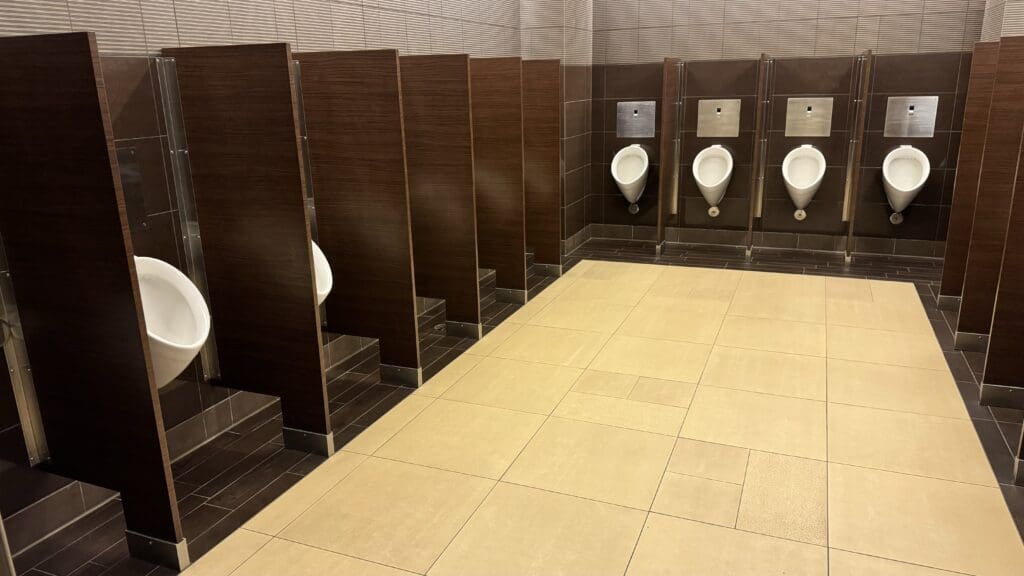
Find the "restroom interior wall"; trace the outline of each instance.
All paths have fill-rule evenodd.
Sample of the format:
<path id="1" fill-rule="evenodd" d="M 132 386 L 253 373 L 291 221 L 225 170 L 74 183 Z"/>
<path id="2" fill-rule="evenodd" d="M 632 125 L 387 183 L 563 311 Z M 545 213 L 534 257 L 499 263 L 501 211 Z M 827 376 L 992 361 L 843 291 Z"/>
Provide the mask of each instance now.
<path id="1" fill-rule="evenodd" d="M 562 223 L 563 237 L 563 254 L 570 252 L 585 239 L 588 221 L 588 200 L 592 179 L 590 145 L 594 112 L 591 99 L 592 67 L 588 65 L 562 65 L 562 81 L 563 129 L 561 140 L 563 191 Z"/>

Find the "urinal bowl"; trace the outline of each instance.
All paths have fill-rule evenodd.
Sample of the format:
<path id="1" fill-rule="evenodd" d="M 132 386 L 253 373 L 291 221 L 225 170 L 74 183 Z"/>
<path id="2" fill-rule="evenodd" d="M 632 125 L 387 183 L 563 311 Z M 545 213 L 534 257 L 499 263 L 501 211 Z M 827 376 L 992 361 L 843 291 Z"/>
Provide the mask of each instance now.
<path id="1" fill-rule="evenodd" d="M 636 204 L 642 195 L 647 179 L 649 168 L 649 159 L 645 150 L 639 144 L 633 144 L 618 151 L 614 157 L 611 166 L 611 173 L 619 189 L 630 204 L 630 212 L 635 214 L 638 210 Z"/>
<path id="2" fill-rule="evenodd" d="M 210 327 L 210 314 L 204 298 L 198 289 L 187 276 L 173 266 L 161 260 L 147 257 L 134 257 L 148 338 L 154 378 L 158 387 L 162 387 L 174 380 L 194 359 L 208 338 Z"/>
<path id="3" fill-rule="evenodd" d="M 333 286 L 333 274 L 329 263 L 326 257 L 316 242 L 311 242 L 314 267 L 314 274 L 317 296 L 317 305 L 321 305 L 329 294 Z"/>
<path id="4" fill-rule="evenodd" d="M 730 152 L 720 145 L 712 145 L 700 151 L 693 161 L 692 171 L 694 179 L 702 195 L 710 206 L 708 212 L 711 217 L 717 217 L 719 213 L 718 205 L 721 201 L 728 187 L 733 169 L 733 160 Z"/>
<path id="5" fill-rule="evenodd" d="M 883 186 L 889 203 L 894 212 L 894 216 L 898 215 L 908 207 L 925 184 L 930 174 L 930 163 L 927 156 L 920 150 L 908 145 L 902 145 L 888 153 L 883 162 L 882 172 L 883 178 Z M 895 218 L 901 221 L 902 216 Z"/>
<path id="6" fill-rule="evenodd" d="M 794 214 L 795 219 L 802 220 L 806 217 L 805 210 L 818 190 L 824 175 L 826 166 L 826 161 L 822 153 L 816 148 L 811 145 L 803 145 L 789 152 L 784 159 L 782 169 L 785 185 L 793 203 L 797 209 Z"/>

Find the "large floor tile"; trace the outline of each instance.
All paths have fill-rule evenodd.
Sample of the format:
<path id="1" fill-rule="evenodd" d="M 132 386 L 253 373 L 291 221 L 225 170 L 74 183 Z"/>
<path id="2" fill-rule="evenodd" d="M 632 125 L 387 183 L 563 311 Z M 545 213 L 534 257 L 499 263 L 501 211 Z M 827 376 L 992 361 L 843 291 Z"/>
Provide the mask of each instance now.
<path id="1" fill-rule="evenodd" d="M 828 326 L 828 357 L 840 359 L 940 370 L 947 368 L 941 349 L 933 334 L 920 334 L 832 325 Z"/>
<path id="2" fill-rule="evenodd" d="M 736 527 L 740 529 L 823 546 L 827 545 L 826 515 L 827 471 L 825 462 L 762 452 L 753 451 L 750 455 Z"/>
<path id="3" fill-rule="evenodd" d="M 716 302 L 727 308 L 743 274 L 741 271 L 707 268 L 685 267 L 667 267 L 657 279 L 645 296 L 645 300 L 649 297 L 669 298 L 691 302 L 699 301 L 707 303 Z M 724 314 L 725 308 L 719 312 Z"/>
<path id="4" fill-rule="evenodd" d="M 679 438 L 673 451 L 667 470 L 671 472 L 742 485 L 744 481 L 749 457 L 749 449 L 688 439 Z"/>
<path id="5" fill-rule="evenodd" d="M 275 538 L 238 569 L 235 574 L 249 576 L 318 576 L 322 575 L 341 576 L 408 576 L 409 572 L 317 548 Z"/>
<path id="6" fill-rule="evenodd" d="M 335 454 L 280 496 L 261 510 L 244 525 L 246 529 L 269 535 L 275 535 L 281 532 L 284 528 L 312 506 L 360 465 L 364 462 L 366 456 L 342 451 Z"/>
<path id="7" fill-rule="evenodd" d="M 371 457 L 324 497 L 319 504 L 306 512 L 280 534 L 282 538 L 320 548 L 420 573 L 425 572 L 447 546 L 494 485 L 494 481 L 420 466 Z M 322 569 L 321 574 L 332 572 Z"/>
<path id="8" fill-rule="evenodd" d="M 704 386 L 698 388 L 679 436 L 692 439 L 822 460 L 826 459 L 826 403 L 814 401 Z"/>
<path id="9" fill-rule="evenodd" d="M 756 350 L 716 346 L 712 351 L 701 379 L 701 384 L 719 387 L 818 400 L 826 400 L 826 360 L 820 357 L 789 354 Z"/>
<path id="10" fill-rule="evenodd" d="M 591 364 L 589 368 L 596 370 L 686 382 L 697 383 L 711 348 L 707 345 L 615 335 L 607 343 Z"/>
<path id="11" fill-rule="evenodd" d="M 677 434 L 686 414 L 685 408 L 591 394 L 569 392 L 554 410 L 553 415 L 564 418 L 585 421 L 674 436 Z"/>
<path id="12" fill-rule="evenodd" d="M 684 382 L 644 377 L 640 377 L 627 397 L 632 400 L 682 407 L 688 406 L 697 387 L 695 383 Z"/>
<path id="13" fill-rule="evenodd" d="M 889 306 L 904 306 L 906 307 L 921 306 L 921 302 L 916 288 L 914 284 L 910 282 L 890 281 L 872 279 L 868 281 L 870 285 L 874 301 Z"/>
<path id="14" fill-rule="evenodd" d="M 479 363 L 444 393 L 441 398 L 541 414 L 549 414 L 581 374 L 582 369 L 489 357 Z"/>
<path id="15" fill-rule="evenodd" d="M 666 267 L 648 264 L 607 261 L 592 261 L 591 265 L 582 271 L 580 278 L 587 280 L 616 281 L 630 282 L 640 284 L 649 284 L 655 282 L 663 273 Z"/>
<path id="16" fill-rule="evenodd" d="M 504 358 L 582 368 L 587 367 L 601 349 L 609 336 L 599 333 L 528 325 L 524 325 L 489 355 Z"/>
<path id="17" fill-rule="evenodd" d="M 585 300 L 557 299 L 531 318 L 528 323 L 534 325 L 609 333 L 614 332 L 631 312 L 633 306 L 611 303 L 601 300 Z"/>
<path id="18" fill-rule="evenodd" d="M 255 554 L 271 540 L 270 536 L 243 529 L 239 529 L 233 533 L 193 563 L 181 575 L 186 576 L 228 576 Z"/>
<path id="19" fill-rule="evenodd" d="M 343 447 L 343 451 L 364 454 L 372 454 L 417 416 L 421 412 L 433 402 L 432 398 L 413 394 L 404 399 Z"/>
<path id="20" fill-rule="evenodd" d="M 551 286 L 544 289 L 543 295 L 534 297 L 505 320 L 505 322 L 514 323 L 528 323 L 548 306 L 554 299 L 554 295 L 550 292 Z"/>
<path id="21" fill-rule="evenodd" d="M 826 576 L 828 572 L 826 548 L 652 513 L 646 523 L 626 574 L 630 576 L 666 575 L 681 576 Z"/>
<path id="22" fill-rule="evenodd" d="M 833 549 L 829 552 L 829 576 L 836 576 L 956 576 L 956 573 L 859 554 Z"/>
<path id="23" fill-rule="evenodd" d="M 483 574 L 524 576 L 528 575 L 545 576 L 551 574 L 589 576 L 620 576 L 625 569 L 645 519 L 645 512 L 584 499 L 500 482 L 430 571 L 430 576 Z"/>
<path id="24" fill-rule="evenodd" d="M 840 325 L 903 332 L 909 332 L 933 334 L 932 327 L 926 314 L 919 301 L 915 302 L 910 306 L 896 305 L 874 302 L 830 300 L 827 309 L 827 322 L 831 325 Z"/>
<path id="25" fill-rule="evenodd" d="M 828 417 L 829 461 L 990 486 L 996 486 L 996 480 L 970 420 L 947 418 L 836 404 L 830 404 Z"/>
<path id="26" fill-rule="evenodd" d="M 482 356 L 490 355 L 500 346 L 523 327 L 522 324 L 510 322 L 502 322 L 485 335 L 477 342 L 470 347 L 467 352 L 471 354 Z"/>
<path id="27" fill-rule="evenodd" d="M 483 341 L 474 345 L 471 353 L 463 353 L 415 390 L 414 395 L 437 397 L 443 393 L 482 360 L 484 356 L 477 354 L 491 345 L 481 348 L 477 348 Z M 513 330 L 518 329 L 518 325 L 514 325 Z M 488 337 L 494 334 L 493 331 Z"/>
<path id="28" fill-rule="evenodd" d="M 728 313 L 733 315 L 802 322 L 825 323 L 825 281 L 823 277 L 789 274 L 779 274 L 752 272 L 744 272 L 732 300 Z"/>
<path id="29" fill-rule="evenodd" d="M 830 301 L 843 301 L 874 302 L 870 281 L 863 279 L 839 277 L 826 277 L 826 298 Z"/>
<path id="30" fill-rule="evenodd" d="M 953 378 L 948 370 L 935 370 L 859 362 L 835 359 L 829 359 L 827 368 L 828 378 L 828 400 L 832 402 L 947 417 L 967 419 L 968 415 Z"/>
<path id="31" fill-rule="evenodd" d="M 649 509 L 674 444 L 673 438 L 662 435 L 552 417 L 544 424 L 505 475 L 505 481 L 640 509 Z"/>
<path id="32" fill-rule="evenodd" d="M 729 527 L 735 526 L 742 488 L 740 485 L 670 472 L 666 472 L 659 489 L 652 507 L 652 511 L 672 516 Z"/>
<path id="33" fill-rule="evenodd" d="M 824 325 L 811 323 L 730 315 L 725 318 L 716 343 L 720 346 L 770 351 L 813 356 L 826 356 L 826 331 Z"/>
<path id="34" fill-rule="evenodd" d="M 1024 549 L 998 489 L 836 464 L 829 464 L 829 544 L 834 548 L 979 576 L 1017 576 L 1024 563 Z"/>
<path id="35" fill-rule="evenodd" d="M 640 278 L 597 279 L 582 277 L 569 286 L 558 296 L 556 300 L 577 302 L 588 301 L 596 301 L 619 305 L 634 306 L 639 302 L 650 287 L 653 281 L 646 281 Z"/>
<path id="36" fill-rule="evenodd" d="M 710 344 L 714 342 L 724 317 L 723 315 L 710 313 L 700 307 L 677 305 L 670 306 L 642 304 L 631 311 L 618 330 L 618 334 L 648 338 L 705 344 Z"/>
<path id="37" fill-rule="evenodd" d="M 575 383 L 572 389 L 577 392 L 620 398 L 627 398 L 638 382 L 639 377 L 635 375 L 589 370 L 585 370 Z"/>
<path id="38" fill-rule="evenodd" d="M 375 452 L 377 456 L 496 479 L 500 477 L 544 421 L 545 416 L 439 399 L 429 406 L 399 432 Z"/>

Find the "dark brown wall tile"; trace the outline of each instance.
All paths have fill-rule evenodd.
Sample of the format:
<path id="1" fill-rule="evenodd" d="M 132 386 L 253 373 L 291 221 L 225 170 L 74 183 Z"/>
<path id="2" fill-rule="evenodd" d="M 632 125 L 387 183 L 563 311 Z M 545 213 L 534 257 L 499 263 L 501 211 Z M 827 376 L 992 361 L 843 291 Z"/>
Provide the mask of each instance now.
<path id="1" fill-rule="evenodd" d="M 737 60 L 733 61 L 706 61 L 686 62 L 684 66 L 684 89 L 686 97 L 694 97 L 717 98 L 723 95 L 756 95 L 756 89 L 758 60 Z"/>
<path id="2" fill-rule="evenodd" d="M 804 94 L 810 95 L 849 94 L 853 76 L 853 58 L 843 57 L 839 58 L 804 58 L 778 59 L 775 63 L 775 75 L 773 92 L 775 95 Z"/>
<path id="3" fill-rule="evenodd" d="M 872 93 L 898 93 L 931 94 L 946 92 L 956 92 L 958 84 L 957 80 L 961 62 L 961 52 L 952 53 L 879 55 L 875 57 L 872 89 Z"/>
<path id="4" fill-rule="evenodd" d="M 656 99 L 661 97 L 663 63 L 644 64 L 607 65 L 605 75 L 605 98 L 645 98 Z"/>
<path id="5" fill-rule="evenodd" d="M 567 65 L 563 67 L 564 74 L 563 79 L 564 102 L 570 102 L 591 99 L 590 91 L 592 70 L 590 66 L 574 65 Z"/>

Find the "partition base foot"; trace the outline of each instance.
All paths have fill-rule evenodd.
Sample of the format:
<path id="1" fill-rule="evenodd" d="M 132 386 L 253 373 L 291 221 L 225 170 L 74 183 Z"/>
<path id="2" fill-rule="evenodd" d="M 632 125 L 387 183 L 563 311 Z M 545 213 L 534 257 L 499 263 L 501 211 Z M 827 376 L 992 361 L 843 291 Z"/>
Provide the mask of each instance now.
<path id="1" fill-rule="evenodd" d="M 663 248 L 663 243 L 657 243 L 655 246 L 655 256 L 659 258 L 662 254 Z"/>
<path id="2" fill-rule="evenodd" d="M 844 263 L 848 265 L 852 263 L 852 254 L 850 253 L 844 253 Z"/>
<path id="3" fill-rule="evenodd" d="M 1014 484 L 1018 486 L 1024 486 L 1024 458 L 1019 458 L 1019 457 L 1015 459 L 1014 472 Z"/>
<path id="4" fill-rule="evenodd" d="M 983 382 L 980 387 L 980 405 L 1024 410 L 1024 388 L 993 384 Z"/>
<path id="5" fill-rule="evenodd" d="M 382 363 L 380 367 L 381 376 L 382 380 L 395 383 L 405 387 L 417 388 L 422 385 L 422 368 L 416 367 L 408 367 L 384 364 Z"/>
<path id="6" fill-rule="evenodd" d="M 293 428 L 283 427 L 282 431 L 284 444 L 287 448 L 300 451 L 330 457 L 335 451 L 333 434 L 325 434 L 307 431 Z"/>
<path id="7" fill-rule="evenodd" d="M 176 543 L 144 535 L 130 530 L 125 530 L 126 542 L 131 556 L 145 561 L 163 566 L 181 572 L 191 564 L 185 537 Z"/>
<path id="8" fill-rule="evenodd" d="M 940 295 L 937 298 L 937 308 L 945 310 L 958 310 L 960 303 L 962 297 L 958 296 Z"/>
<path id="9" fill-rule="evenodd" d="M 559 264 L 551 264 L 534 262 L 533 266 L 534 270 L 541 276 L 560 277 L 562 273 L 562 266 Z"/>
<path id="10" fill-rule="evenodd" d="M 747 262 L 751 262 L 752 260 L 752 247 L 746 247 L 745 252 L 745 261 Z"/>
<path id="11" fill-rule="evenodd" d="M 448 320 L 446 323 L 446 334 L 450 336 L 479 339 L 482 337 L 482 325 L 478 323 L 461 322 Z"/>
<path id="12" fill-rule="evenodd" d="M 958 350 L 972 352 L 986 352 L 988 343 L 989 335 L 985 334 L 972 333 L 956 331 L 954 342 L 954 348 Z"/>
<path id="13" fill-rule="evenodd" d="M 495 296 L 498 301 L 520 304 L 527 304 L 527 294 L 526 290 L 510 289 L 498 287 L 495 291 Z"/>

